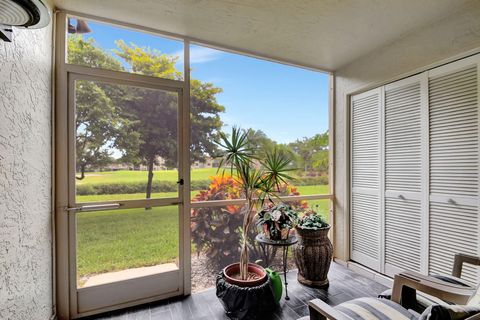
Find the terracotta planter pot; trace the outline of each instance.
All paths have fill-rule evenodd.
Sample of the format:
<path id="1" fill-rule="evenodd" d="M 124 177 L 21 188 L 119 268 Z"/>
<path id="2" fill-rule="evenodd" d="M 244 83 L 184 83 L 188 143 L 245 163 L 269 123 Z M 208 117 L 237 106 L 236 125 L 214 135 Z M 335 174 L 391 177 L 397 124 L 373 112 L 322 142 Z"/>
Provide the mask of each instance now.
<path id="1" fill-rule="evenodd" d="M 333 252 L 333 247 L 328 235 L 331 226 L 317 230 L 302 229 L 297 227 L 296 231 L 298 242 L 294 249 L 294 256 L 296 265 L 298 269 L 298 274 L 297 278 L 299 282 L 305 285 L 315 287 L 328 287 L 328 280 L 327 276 L 331 263 Z"/>
<path id="2" fill-rule="evenodd" d="M 257 274 L 259 278 L 254 280 L 244 280 L 233 278 L 232 275 L 239 273 L 240 267 L 240 263 L 236 263 L 229 265 L 223 269 L 223 273 L 225 277 L 225 281 L 231 284 L 236 285 L 240 287 L 253 287 L 258 286 L 266 282 L 267 278 L 267 274 L 264 268 L 256 264 L 249 263 L 248 267 L 248 271 Z"/>

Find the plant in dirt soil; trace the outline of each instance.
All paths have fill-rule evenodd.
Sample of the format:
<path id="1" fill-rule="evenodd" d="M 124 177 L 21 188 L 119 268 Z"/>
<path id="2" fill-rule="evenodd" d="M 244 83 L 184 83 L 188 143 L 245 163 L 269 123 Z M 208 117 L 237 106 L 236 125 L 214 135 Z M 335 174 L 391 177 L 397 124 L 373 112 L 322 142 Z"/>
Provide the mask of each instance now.
<path id="1" fill-rule="evenodd" d="M 265 201 L 273 202 L 273 198 L 278 197 L 280 186 L 293 178 L 286 173 L 293 170 L 290 166 L 291 160 L 282 155 L 275 150 L 272 152 L 268 152 L 260 159 L 257 157 L 255 148 L 251 146 L 248 140 L 249 131 L 245 131 L 233 126 L 230 137 L 221 132 L 220 139 L 217 143 L 220 148 L 220 153 L 221 160 L 219 166 L 219 170 L 224 167 L 223 172 L 225 172 L 225 167 L 229 169 L 231 177 L 234 177 L 246 199 L 246 205 L 241 209 L 243 214 L 242 237 L 240 260 L 240 276 L 241 280 L 247 280 L 248 276 L 248 236 L 250 227 L 254 219 L 256 212 L 256 208 L 264 205 Z"/>

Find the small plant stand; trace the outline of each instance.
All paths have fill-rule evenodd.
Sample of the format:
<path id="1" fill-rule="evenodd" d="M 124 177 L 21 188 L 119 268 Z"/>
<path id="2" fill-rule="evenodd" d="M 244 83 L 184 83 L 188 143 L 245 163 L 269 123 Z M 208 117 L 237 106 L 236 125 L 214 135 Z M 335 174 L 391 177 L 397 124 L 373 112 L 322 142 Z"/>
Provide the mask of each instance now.
<path id="1" fill-rule="evenodd" d="M 268 245 L 273 246 L 282 247 L 283 269 L 284 276 L 285 294 L 285 300 L 290 300 L 287 289 L 288 284 L 287 281 L 287 265 L 288 251 L 289 247 L 297 243 L 298 239 L 294 236 L 290 236 L 285 240 L 279 240 L 277 241 L 266 238 L 264 234 L 262 233 L 257 235 L 255 239 L 261 246 L 263 251 L 265 251 L 265 246 Z M 267 265 L 270 264 L 266 260 Z"/>

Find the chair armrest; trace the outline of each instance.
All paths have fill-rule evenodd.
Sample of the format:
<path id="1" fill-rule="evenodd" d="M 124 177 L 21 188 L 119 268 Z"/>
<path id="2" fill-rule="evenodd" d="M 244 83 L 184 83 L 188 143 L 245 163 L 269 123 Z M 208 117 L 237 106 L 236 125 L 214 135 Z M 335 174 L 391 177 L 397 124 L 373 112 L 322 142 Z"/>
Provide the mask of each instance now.
<path id="1" fill-rule="evenodd" d="M 480 266 L 480 257 L 464 254 L 456 254 L 454 260 L 454 265 L 452 271 L 452 276 L 459 278 L 461 278 L 462 269 L 464 263 Z"/>
<path id="2" fill-rule="evenodd" d="M 420 291 L 446 301 L 458 304 L 466 304 L 468 300 L 473 293 L 474 289 L 455 284 L 445 282 L 441 280 L 412 271 L 406 271 L 395 275 L 392 293 L 392 301 L 401 304 L 402 296 L 402 292 L 405 287 Z M 414 291 L 412 295 L 416 295 Z"/>
<path id="3" fill-rule="evenodd" d="M 315 299 L 308 302 L 308 305 L 310 313 L 310 320 L 323 320 L 327 319 L 334 320 L 349 320 L 349 318 L 344 315 L 336 310 L 331 306 L 319 299 Z"/>

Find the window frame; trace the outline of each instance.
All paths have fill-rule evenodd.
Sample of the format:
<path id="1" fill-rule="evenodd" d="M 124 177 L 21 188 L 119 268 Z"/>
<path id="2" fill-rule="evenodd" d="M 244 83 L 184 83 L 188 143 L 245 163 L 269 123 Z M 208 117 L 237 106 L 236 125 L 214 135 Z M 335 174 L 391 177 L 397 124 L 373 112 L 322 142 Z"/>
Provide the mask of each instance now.
<path id="1" fill-rule="evenodd" d="M 74 74 L 88 75 L 94 77 L 113 77 L 121 83 L 130 84 L 133 80 L 153 88 L 157 85 L 178 89 L 182 91 L 182 102 L 184 111 L 181 115 L 183 141 L 180 142 L 183 156 L 190 160 L 190 75 L 190 45 L 198 45 L 268 61 L 329 74 L 328 128 L 329 138 L 329 193 L 298 196 L 282 196 L 281 200 L 289 201 L 312 200 L 330 200 L 329 221 L 332 226 L 330 237 L 334 243 L 335 235 L 335 198 L 334 194 L 335 186 L 335 121 L 334 117 L 335 111 L 334 91 L 335 87 L 335 77 L 333 73 L 306 65 L 281 60 L 250 51 L 234 49 L 194 38 L 151 28 L 67 10 L 58 10 L 54 18 L 54 62 L 55 68 L 53 91 L 54 100 L 53 107 L 55 119 L 52 126 L 54 157 L 53 165 L 54 169 L 52 195 L 55 205 L 54 219 L 55 225 L 55 235 L 53 239 L 56 253 L 54 266 L 57 310 L 60 317 L 65 318 L 89 315 L 72 313 L 72 301 L 76 297 L 71 295 L 70 289 L 71 273 L 76 273 L 69 262 L 70 240 L 69 230 L 72 222 L 68 217 L 68 207 L 72 202 L 71 195 L 68 191 L 70 178 L 65 178 L 64 174 L 69 172 L 69 163 L 65 153 L 72 141 L 56 138 L 69 130 L 69 124 L 64 121 L 68 116 L 68 97 L 69 73 Z M 124 72 L 101 69 L 67 63 L 67 17 L 83 19 L 137 31 L 183 42 L 184 49 L 183 80 L 174 80 L 159 78 Z M 179 159 L 185 183 L 181 191 L 182 207 L 182 218 L 180 222 L 184 230 L 190 230 L 191 209 L 203 207 L 214 207 L 230 205 L 240 205 L 245 203 L 244 199 L 192 202 L 190 191 L 190 161 L 183 161 Z M 183 286 L 183 294 L 188 296 L 191 292 L 191 262 L 185 260 Z M 182 251 L 191 252 L 191 232 L 184 232 Z M 117 307 L 128 307 L 128 303 Z M 162 199 L 151 199 L 159 201 L 163 203 Z"/>

